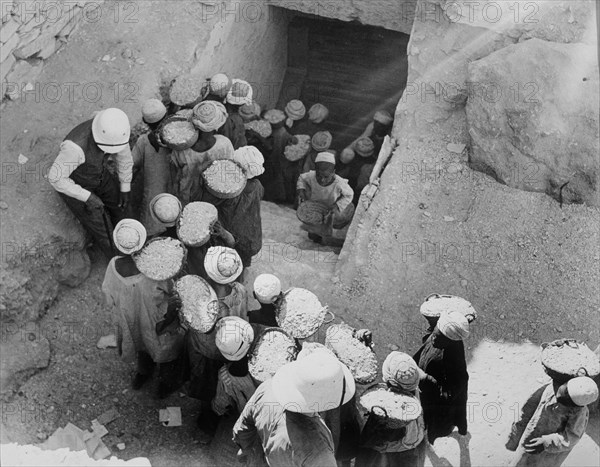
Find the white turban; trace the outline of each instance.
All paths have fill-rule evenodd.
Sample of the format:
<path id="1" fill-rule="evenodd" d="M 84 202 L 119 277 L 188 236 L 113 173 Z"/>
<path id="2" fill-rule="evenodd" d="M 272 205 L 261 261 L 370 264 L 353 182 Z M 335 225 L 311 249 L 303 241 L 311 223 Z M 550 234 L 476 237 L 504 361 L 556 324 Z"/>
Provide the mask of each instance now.
<path id="1" fill-rule="evenodd" d="M 438 321 L 437 326 L 441 333 L 448 338 L 454 341 L 458 341 L 467 338 L 470 332 L 469 329 L 469 323 L 466 317 L 462 314 L 455 311 L 441 313 Z"/>
<path id="2" fill-rule="evenodd" d="M 146 100 L 142 106 L 142 116 L 145 122 L 150 124 L 158 122 L 163 119 L 167 112 L 165 105 L 159 100 L 154 98 L 152 99 Z"/>
<path id="3" fill-rule="evenodd" d="M 251 85 L 246 81 L 239 79 L 233 79 L 231 87 L 227 94 L 226 99 L 227 103 L 234 105 L 252 104 L 253 92 Z"/>
<path id="4" fill-rule="evenodd" d="M 418 366 L 412 357 L 405 353 L 397 351 L 392 351 L 386 358 L 382 366 L 382 373 L 383 381 L 387 383 L 391 386 L 409 391 L 415 391 L 419 385 L 420 378 Z"/>
<path id="5" fill-rule="evenodd" d="M 203 101 L 194 107 L 192 121 L 195 126 L 202 132 L 209 132 L 216 131 L 224 125 L 228 116 L 226 109 L 224 105 L 215 101 Z"/>
<path id="6" fill-rule="evenodd" d="M 237 149 L 234 153 L 233 160 L 239 164 L 246 172 L 247 180 L 258 176 L 264 173 L 264 158 L 261 152 L 255 146 L 245 146 Z"/>
<path id="7" fill-rule="evenodd" d="M 115 227 L 113 231 L 113 240 L 116 248 L 122 253 L 129 255 L 141 249 L 144 245 L 146 240 L 147 234 L 146 230 L 140 222 L 133 219 L 127 218 L 121 220 Z"/>
<path id="8" fill-rule="evenodd" d="M 207 274 L 213 281 L 219 284 L 228 284 L 236 280 L 243 271 L 243 267 L 241 259 L 235 250 L 227 247 L 218 246 L 216 247 L 210 247 L 207 252 L 204 261 L 204 266 Z"/>

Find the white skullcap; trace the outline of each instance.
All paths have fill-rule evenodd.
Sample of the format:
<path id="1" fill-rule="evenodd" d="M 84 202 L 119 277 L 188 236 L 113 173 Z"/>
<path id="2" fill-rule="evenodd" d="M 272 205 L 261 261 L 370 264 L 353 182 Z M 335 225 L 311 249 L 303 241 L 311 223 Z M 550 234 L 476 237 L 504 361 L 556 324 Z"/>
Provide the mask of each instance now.
<path id="1" fill-rule="evenodd" d="M 234 153 L 233 160 L 239 164 L 246 172 L 247 180 L 258 176 L 264 173 L 264 158 L 262 153 L 255 146 L 245 146 L 237 149 Z"/>
<path id="2" fill-rule="evenodd" d="M 317 155 L 317 156 L 315 160 L 315 163 L 324 162 L 330 163 L 334 165 L 335 165 L 335 155 L 329 152 L 322 152 Z"/>
<path id="3" fill-rule="evenodd" d="M 567 382 L 567 390 L 572 401 L 577 405 L 583 407 L 597 400 L 598 396 L 598 387 L 594 380 L 588 377 L 583 376 L 573 378 Z"/>
<path id="4" fill-rule="evenodd" d="M 281 294 L 281 282 L 275 275 L 269 274 L 261 274 L 254 280 L 254 289 L 257 299 L 260 303 L 269 304 L 273 303 L 273 300 Z"/>
<path id="5" fill-rule="evenodd" d="M 145 122 L 150 124 L 158 122 L 163 119 L 167 112 L 165 105 L 159 100 L 154 98 L 148 100 L 143 103 L 142 108 L 142 117 Z"/>

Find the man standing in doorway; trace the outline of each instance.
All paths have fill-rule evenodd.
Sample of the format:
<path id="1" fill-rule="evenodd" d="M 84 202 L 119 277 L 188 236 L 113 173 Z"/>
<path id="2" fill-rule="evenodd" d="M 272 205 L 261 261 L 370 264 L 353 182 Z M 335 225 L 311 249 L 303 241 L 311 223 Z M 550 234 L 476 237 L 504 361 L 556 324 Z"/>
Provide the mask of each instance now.
<path id="1" fill-rule="evenodd" d="M 108 108 L 97 113 L 93 118 L 78 125 L 67 135 L 60 146 L 60 150 L 48 174 L 48 180 L 101 249 L 108 260 L 114 255 L 111 243 L 112 226 L 124 217 L 129 201 L 133 161 L 129 145 L 130 125 L 128 117 L 122 110 L 115 108 Z M 118 178 L 114 177 L 108 169 L 108 158 L 113 155 L 116 163 Z"/>

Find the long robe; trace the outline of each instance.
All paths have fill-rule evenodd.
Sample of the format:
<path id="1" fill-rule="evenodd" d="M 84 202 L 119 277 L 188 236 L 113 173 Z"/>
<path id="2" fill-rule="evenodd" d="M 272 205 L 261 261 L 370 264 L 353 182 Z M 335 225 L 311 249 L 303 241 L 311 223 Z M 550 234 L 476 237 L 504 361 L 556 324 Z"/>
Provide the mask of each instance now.
<path id="1" fill-rule="evenodd" d="M 116 271 L 115 262 L 120 257 L 116 257 L 109 261 L 102 287 L 106 302 L 113 310 L 118 325 L 117 330 L 117 348 L 120 355 L 126 362 L 132 362 L 136 360 L 137 352 L 143 352 L 149 355 L 155 363 L 163 363 L 172 361 L 178 358 L 182 350 L 184 333 L 177 320 L 168 326 L 166 331 L 158 337 L 155 327 L 157 323 L 163 319 L 166 313 L 171 285 L 171 281 L 153 281 L 140 273 L 129 277 L 123 277 Z"/>
<path id="2" fill-rule="evenodd" d="M 229 199 L 220 199 L 207 192 L 203 194 L 202 201 L 208 202 L 214 205 L 219 213 L 219 219 L 224 228 L 232 234 L 236 241 L 234 248 L 239 254 L 245 268 L 251 266 L 251 257 L 260 252 L 262 245 L 262 233 L 261 202 L 264 192 L 262 184 L 256 179 L 249 179 L 243 192 L 235 198 Z"/>
<path id="3" fill-rule="evenodd" d="M 422 407 L 429 440 L 431 444 L 439 437 L 444 437 L 450 435 L 456 425 L 461 432 L 467 433 L 467 421 L 468 375 L 463 341 L 452 341 L 446 349 L 440 349 L 433 347 L 431 335 L 415 355 L 414 359 L 422 370 L 437 380 L 437 385 L 427 380 L 422 380 L 420 384 Z M 441 391 L 448 393 L 448 399 L 442 397 Z"/>

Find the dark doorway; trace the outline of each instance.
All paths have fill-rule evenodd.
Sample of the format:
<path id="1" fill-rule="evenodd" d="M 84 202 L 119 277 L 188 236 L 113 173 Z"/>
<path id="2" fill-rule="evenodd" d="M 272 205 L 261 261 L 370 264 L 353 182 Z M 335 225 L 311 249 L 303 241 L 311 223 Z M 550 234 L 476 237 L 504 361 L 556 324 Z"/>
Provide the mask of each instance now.
<path id="1" fill-rule="evenodd" d="M 406 86 L 408 66 L 406 53 L 409 35 L 380 28 L 332 20 L 316 19 L 312 17 L 297 17 L 290 22 L 288 37 L 288 68 L 279 103 L 281 109 L 289 99 L 300 98 L 308 108 L 319 101 L 330 109 L 328 124 L 334 135 L 334 149 L 341 149 L 361 134 L 376 110 L 385 108 L 393 115 L 399 99 Z"/>

